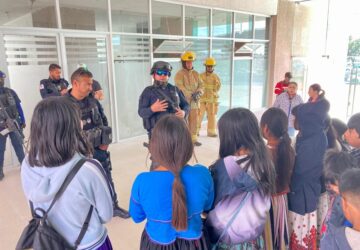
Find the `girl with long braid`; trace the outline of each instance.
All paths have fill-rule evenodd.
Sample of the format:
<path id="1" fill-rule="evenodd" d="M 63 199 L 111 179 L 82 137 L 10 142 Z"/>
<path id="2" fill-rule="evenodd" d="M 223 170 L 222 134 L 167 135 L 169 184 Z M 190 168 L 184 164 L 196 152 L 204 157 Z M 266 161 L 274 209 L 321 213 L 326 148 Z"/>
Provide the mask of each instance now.
<path id="1" fill-rule="evenodd" d="M 261 118 L 260 124 L 263 136 L 267 141 L 267 146 L 271 152 L 272 160 L 274 164 L 277 176 L 276 181 L 276 189 L 271 198 L 271 208 L 270 212 L 272 237 L 272 242 L 274 249 L 287 249 L 289 242 L 289 238 L 287 218 L 287 194 L 290 190 L 289 186 L 295 161 L 295 152 L 291 145 L 291 140 L 287 132 L 288 130 L 288 119 L 286 113 L 282 110 L 278 108 L 270 108 L 266 111 L 265 111 Z"/>
<path id="2" fill-rule="evenodd" d="M 149 149 L 153 160 L 160 164 L 152 171 L 139 174 L 133 184 L 130 201 L 130 214 L 134 221 L 137 223 L 147 220 L 145 228 L 141 238 L 140 249 L 144 250 L 148 249 L 155 250 L 159 249 L 164 250 L 179 250 L 183 249 L 192 250 L 198 250 L 207 249 L 207 245 L 202 230 L 202 225 L 201 214 L 212 207 L 214 192 L 213 182 L 208 169 L 200 165 L 191 166 L 187 164 L 193 153 L 193 145 L 190 133 L 184 120 L 172 115 L 166 115 L 157 122 L 152 132 Z"/>

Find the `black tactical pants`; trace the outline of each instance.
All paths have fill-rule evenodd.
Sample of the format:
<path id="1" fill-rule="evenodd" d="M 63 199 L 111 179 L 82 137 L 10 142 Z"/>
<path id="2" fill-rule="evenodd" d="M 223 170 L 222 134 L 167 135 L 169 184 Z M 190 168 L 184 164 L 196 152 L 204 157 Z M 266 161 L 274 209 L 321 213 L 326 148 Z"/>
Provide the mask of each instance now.
<path id="1" fill-rule="evenodd" d="M 117 195 L 117 194 L 115 190 L 114 184 L 111 173 L 112 168 L 110 158 L 110 152 L 102 150 L 98 148 L 95 148 L 93 158 L 99 161 L 101 164 L 106 174 L 107 179 L 111 187 L 111 190 L 110 190 L 114 206 L 118 204 Z"/>

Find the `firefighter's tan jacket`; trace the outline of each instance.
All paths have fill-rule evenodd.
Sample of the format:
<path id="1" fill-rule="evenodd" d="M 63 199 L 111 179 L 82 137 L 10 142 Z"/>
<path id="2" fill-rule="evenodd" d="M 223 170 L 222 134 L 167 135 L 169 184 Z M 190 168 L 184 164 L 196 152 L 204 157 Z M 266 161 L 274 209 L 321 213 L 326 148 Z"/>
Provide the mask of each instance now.
<path id="1" fill-rule="evenodd" d="M 201 97 L 200 102 L 209 103 L 218 103 L 219 95 L 218 93 L 221 86 L 220 78 L 214 73 L 207 73 L 205 72 L 199 75 L 203 83 L 204 89 L 204 93 Z"/>
<path id="2" fill-rule="evenodd" d="M 198 91 L 202 94 L 204 93 L 203 84 L 203 83 L 198 72 L 194 70 L 190 70 L 182 69 L 176 73 L 175 78 L 175 83 L 178 88 L 182 91 L 187 101 L 190 105 L 191 109 L 199 109 L 200 107 L 200 101 L 194 101 L 192 98 L 192 94 Z"/>

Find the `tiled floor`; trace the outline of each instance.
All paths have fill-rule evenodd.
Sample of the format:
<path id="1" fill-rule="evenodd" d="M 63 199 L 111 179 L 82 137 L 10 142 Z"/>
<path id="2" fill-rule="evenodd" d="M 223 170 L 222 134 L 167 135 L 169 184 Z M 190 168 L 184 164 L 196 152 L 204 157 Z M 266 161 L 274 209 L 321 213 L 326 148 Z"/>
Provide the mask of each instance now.
<path id="1" fill-rule="evenodd" d="M 19 174 L 19 168 L 14 169 L 10 169 L 5 172 L 6 177 L 0 183 L 0 249 L 14 249 L 17 241 L 23 228 L 27 223 L 30 217 L 29 208 L 22 192 Z M 138 173 L 149 170 L 149 160 L 145 164 L 147 157 L 147 149 L 142 146 L 142 142 L 148 138 L 144 136 L 127 140 L 117 144 L 111 145 L 110 149 L 113 166 L 113 176 L 121 207 L 128 208 L 129 202 L 129 197 L 132 183 Z M 113 218 L 111 222 L 107 224 L 109 235 L 115 250 L 135 250 L 139 248 L 140 237 L 145 223 L 135 224 L 131 219 L 125 220 L 118 218 Z M 207 166 L 216 160 L 218 155 L 218 138 L 212 138 L 206 137 L 206 131 L 201 131 L 199 140 L 203 145 L 194 149 L 199 162 Z M 190 164 L 194 164 L 196 160 L 192 157 Z"/>

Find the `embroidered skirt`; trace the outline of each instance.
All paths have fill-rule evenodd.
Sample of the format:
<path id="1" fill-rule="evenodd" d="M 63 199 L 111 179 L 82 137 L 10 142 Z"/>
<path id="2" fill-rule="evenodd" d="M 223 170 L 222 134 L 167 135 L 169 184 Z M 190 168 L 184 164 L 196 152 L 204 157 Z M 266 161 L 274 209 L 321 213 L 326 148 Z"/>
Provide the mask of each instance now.
<path id="1" fill-rule="evenodd" d="M 176 239 L 176 241 L 170 244 L 165 245 L 159 244 L 151 240 L 148 235 L 145 229 L 142 234 L 140 246 L 140 250 L 208 250 L 208 244 L 205 238 L 204 233 L 200 239 L 196 240 Z"/>
<path id="2" fill-rule="evenodd" d="M 293 250 L 302 249 L 317 250 L 317 238 L 318 234 L 317 225 L 317 212 L 316 210 L 312 212 L 302 215 L 295 213 L 291 211 L 288 212 L 288 217 L 290 236 L 290 242 L 289 247 Z"/>

